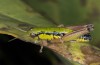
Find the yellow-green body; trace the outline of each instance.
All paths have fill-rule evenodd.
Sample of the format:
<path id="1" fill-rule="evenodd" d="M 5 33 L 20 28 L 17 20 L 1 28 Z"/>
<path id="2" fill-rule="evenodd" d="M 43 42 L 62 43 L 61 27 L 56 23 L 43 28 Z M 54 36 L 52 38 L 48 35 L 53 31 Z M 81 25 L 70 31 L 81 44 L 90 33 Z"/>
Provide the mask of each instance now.
<path id="1" fill-rule="evenodd" d="M 40 28 L 40 27 L 37 27 L 37 28 L 32 28 L 30 31 L 28 31 L 29 35 L 33 38 L 34 41 L 36 42 L 36 41 L 39 41 L 39 40 L 49 40 L 50 41 L 50 40 L 55 40 L 55 39 L 62 39 L 63 36 L 59 36 L 59 35 L 53 35 L 52 33 L 56 32 L 57 33 L 61 34 L 61 33 L 68 34 L 72 33 L 73 31 L 72 29 L 69 29 L 69 28 L 59 28 L 59 27 L 55 27 L 55 28 L 42 27 Z M 89 40 L 88 39 L 84 39 L 84 38 L 76 38 L 76 39 L 71 39 L 77 42 L 88 42 Z M 37 36 L 33 36 L 29 34 L 35 34 L 35 35 L 38 34 Z M 50 35 L 46 34 L 46 33 L 50 33 Z M 39 34 L 40 32 L 41 34 Z M 42 33 L 41 33 L 42 32 Z"/>
<path id="2" fill-rule="evenodd" d="M 42 31 L 47 32 L 51 32 L 55 31 L 61 33 L 71 33 L 73 30 L 66 28 L 54 27 L 55 28 L 51 27 L 47 28 L 49 27 L 40 27 L 42 28 L 38 27 L 36 28 L 34 28 L 29 31 L 30 32 L 38 33 L 38 32 Z"/>
<path id="3" fill-rule="evenodd" d="M 63 33 L 67 34 L 73 32 L 73 30 L 66 28 L 58 28 L 60 27 L 51 28 L 43 27 L 45 28 L 42 27 L 40 28 L 34 28 L 29 31 L 29 33 L 32 33 L 37 34 L 41 32 L 45 32 L 43 33 L 45 34 L 41 34 L 33 38 L 35 40 L 41 39 L 42 40 L 46 40 L 59 39 L 62 37 L 60 36 L 59 36 L 51 34 L 50 35 L 44 33 L 50 33 L 56 32 L 59 33 Z"/>
<path id="4" fill-rule="evenodd" d="M 28 31 L 28 35 L 32 38 L 35 43 L 40 43 L 41 45 L 40 53 L 41 51 L 42 53 L 43 46 L 47 46 L 49 42 L 50 43 L 63 43 L 67 41 L 83 42 L 88 42 L 90 40 L 88 36 L 83 36 L 86 34 L 90 32 L 92 27 L 94 27 L 89 25 L 86 25 L 82 26 L 78 26 L 81 27 L 80 29 L 76 27 L 75 28 L 71 27 L 65 28 L 67 27 L 53 27 L 55 28 L 48 27 L 50 28 L 46 27 L 42 27 L 32 28 L 32 29 Z M 76 28 L 78 29 L 75 29 Z M 59 34 L 61 35 L 58 35 Z"/>

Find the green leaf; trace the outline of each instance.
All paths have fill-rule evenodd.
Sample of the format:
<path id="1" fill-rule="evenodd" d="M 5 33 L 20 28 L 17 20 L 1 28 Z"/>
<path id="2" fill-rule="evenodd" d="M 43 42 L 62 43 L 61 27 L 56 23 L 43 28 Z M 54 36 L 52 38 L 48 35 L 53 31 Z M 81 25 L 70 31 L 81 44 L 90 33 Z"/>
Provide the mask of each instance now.
<path id="1" fill-rule="evenodd" d="M 17 1 L 11 0 L 6 0 L 4 1 L 0 0 L 0 14 L 10 17 L 14 19 L 16 19 L 22 22 L 26 22 L 30 24 L 32 24 L 38 26 L 54 26 L 54 24 L 47 20 L 38 13 L 33 10 L 35 9 L 32 9 L 32 12 L 28 11 L 29 8 L 32 8 L 30 7 L 24 3 L 20 0 L 15 0 Z"/>
<path id="2" fill-rule="evenodd" d="M 34 11 L 36 11 L 46 18 L 52 22 L 58 24 L 56 23 L 60 24 L 64 24 L 68 25 L 71 24 L 69 25 L 78 24 L 82 23 L 82 21 L 86 18 L 87 12 L 87 8 L 81 6 L 80 1 L 80 0 L 75 1 L 77 0 L 72 1 L 74 0 L 23 0 L 23 2 L 24 2 L 34 9 L 36 10 Z"/>
<path id="3" fill-rule="evenodd" d="M 100 2 L 99 0 L 87 0 L 89 1 L 83 0 L 65 0 L 0 0 L 0 33 L 2 34 L 6 34 L 11 35 L 22 40 L 29 42 L 34 42 L 32 38 L 30 38 L 28 33 L 26 32 L 28 31 L 32 28 L 37 27 L 58 27 L 56 26 L 60 24 L 69 25 L 80 25 L 89 23 L 93 23 L 95 26 L 95 30 L 92 34 L 94 39 L 93 38 L 92 44 L 100 43 L 99 39 L 99 35 L 98 35 L 100 32 L 99 30 L 100 26 L 99 22 L 100 20 Z M 79 52 L 82 55 L 81 53 L 80 46 L 77 45 L 73 46 L 73 44 L 71 48 L 70 48 L 73 54 Z M 70 65 L 75 64 L 77 65 L 77 63 L 73 62 L 74 61 L 70 62 L 69 63 L 69 59 L 67 63 L 64 64 L 70 63 L 68 64 Z M 72 50 L 76 50 L 77 52 L 73 52 Z M 72 48 L 77 47 L 74 49 Z M 80 65 L 79 62 L 78 64 Z M 59 47 L 61 47 L 60 45 Z"/>

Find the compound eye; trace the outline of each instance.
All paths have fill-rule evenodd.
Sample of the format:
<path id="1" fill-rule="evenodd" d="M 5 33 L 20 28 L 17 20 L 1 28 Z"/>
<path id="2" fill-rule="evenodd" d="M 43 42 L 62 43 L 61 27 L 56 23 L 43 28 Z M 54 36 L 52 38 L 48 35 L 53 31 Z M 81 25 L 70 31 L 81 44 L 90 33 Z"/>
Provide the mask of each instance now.
<path id="1" fill-rule="evenodd" d="M 91 40 L 92 38 L 90 34 L 87 34 L 82 37 L 86 40 Z"/>
<path id="2" fill-rule="evenodd" d="M 36 34 L 34 33 L 30 33 L 30 35 L 32 38 L 36 37 Z"/>

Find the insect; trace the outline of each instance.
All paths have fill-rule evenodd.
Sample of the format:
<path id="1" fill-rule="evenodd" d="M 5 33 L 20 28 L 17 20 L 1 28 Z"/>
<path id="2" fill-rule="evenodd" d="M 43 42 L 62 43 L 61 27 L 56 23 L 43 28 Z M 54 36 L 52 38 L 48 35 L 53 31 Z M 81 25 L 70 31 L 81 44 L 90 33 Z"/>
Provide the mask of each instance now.
<path id="1" fill-rule="evenodd" d="M 66 28 L 67 29 L 63 28 L 55 28 L 57 27 L 53 28 L 49 28 L 46 27 L 42 28 L 35 28 L 31 29 L 30 33 L 31 31 L 30 36 L 36 40 L 45 40 L 49 41 L 54 39 L 58 39 L 62 38 L 65 34 L 71 33 L 73 30 Z"/>
<path id="2" fill-rule="evenodd" d="M 83 35 L 73 40 L 70 41 L 73 41 L 76 42 L 74 41 L 79 42 L 88 42 L 92 39 L 90 33 Z"/>
<path id="3" fill-rule="evenodd" d="M 81 42 L 87 42 L 91 39 L 91 35 L 88 33 L 93 29 L 93 25 L 92 24 L 88 24 L 88 25 L 79 26 L 67 27 L 69 28 L 65 27 L 52 27 L 54 28 L 50 27 L 51 28 L 46 27 L 42 27 L 32 28 L 29 32 L 30 37 L 34 39 L 33 40 L 36 42 L 34 43 L 39 43 L 39 41 L 42 45 L 41 46 L 40 52 L 42 52 L 42 49 L 45 43 L 47 43 L 48 44 L 53 42 L 58 43 L 58 42 L 63 43 L 66 41 L 70 41 Z M 55 41 L 56 40 L 58 41 Z"/>

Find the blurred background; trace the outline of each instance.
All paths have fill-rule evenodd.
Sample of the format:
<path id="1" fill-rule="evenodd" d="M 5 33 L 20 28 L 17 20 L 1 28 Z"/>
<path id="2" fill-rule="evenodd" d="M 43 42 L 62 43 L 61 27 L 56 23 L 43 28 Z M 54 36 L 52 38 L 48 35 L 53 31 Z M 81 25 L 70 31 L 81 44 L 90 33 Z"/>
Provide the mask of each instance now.
<path id="1" fill-rule="evenodd" d="M 92 39 L 90 42 L 90 44 L 96 46 L 100 48 L 100 14 L 100 0 L 15 0 L 17 1 L 11 0 L 0 0 L 0 14 L 3 14 L 18 20 L 25 22 L 27 22 L 34 25 L 39 26 L 47 26 L 51 27 L 52 26 L 56 26 L 60 24 L 64 24 L 66 26 L 80 25 L 89 24 L 91 23 L 94 24 L 94 30 L 92 33 L 91 31 Z M 64 59 L 63 62 L 55 53 L 50 50 L 46 48 L 43 49 L 43 53 L 39 53 L 40 46 L 26 42 L 22 41 L 18 39 L 14 40 L 10 42 L 7 42 L 10 40 L 14 38 L 14 37 L 8 35 L 2 34 L 0 34 L 0 65 L 42 65 L 65 65 L 67 63 L 71 64 L 68 62 L 64 63 Z"/>

